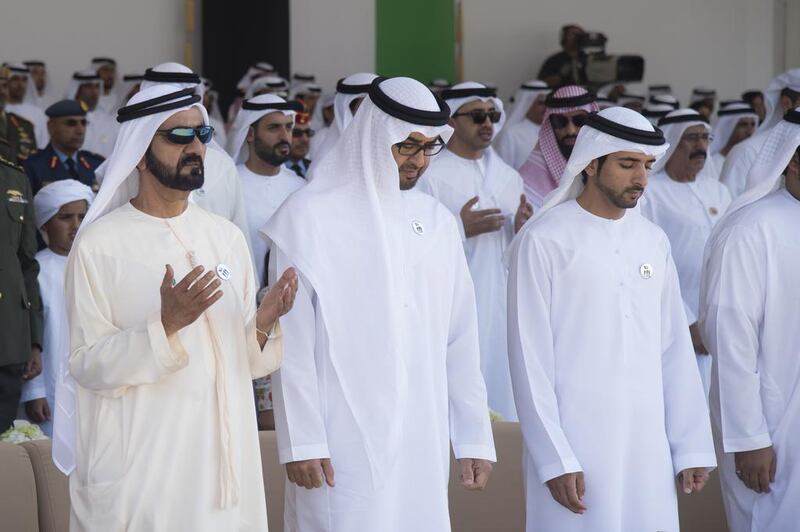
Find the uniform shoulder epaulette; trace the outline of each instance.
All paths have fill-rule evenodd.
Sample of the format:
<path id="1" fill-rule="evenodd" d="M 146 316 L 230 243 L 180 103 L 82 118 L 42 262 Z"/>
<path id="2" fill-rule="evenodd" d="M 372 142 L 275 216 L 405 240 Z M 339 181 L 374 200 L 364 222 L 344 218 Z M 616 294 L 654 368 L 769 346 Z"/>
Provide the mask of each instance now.
<path id="1" fill-rule="evenodd" d="M 0 155 L 0 164 L 10 167 L 20 172 L 24 173 L 24 171 L 23 167 L 18 164 L 7 159 Z"/>
<path id="2" fill-rule="evenodd" d="M 19 115 L 8 112 L 7 115 L 9 120 L 15 127 L 26 126 L 34 127 L 32 122 Z"/>

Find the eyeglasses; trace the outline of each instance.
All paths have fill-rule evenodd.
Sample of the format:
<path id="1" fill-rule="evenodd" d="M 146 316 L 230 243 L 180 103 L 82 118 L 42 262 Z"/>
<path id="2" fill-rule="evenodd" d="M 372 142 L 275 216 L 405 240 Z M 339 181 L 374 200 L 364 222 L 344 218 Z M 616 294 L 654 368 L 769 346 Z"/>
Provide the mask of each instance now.
<path id="1" fill-rule="evenodd" d="M 499 122 L 502 116 L 502 112 L 497 110 L 491 111 L 486 111 L 477 109 L 468 112 L 460 113 L 456 113 L 452 115 L 453 117 L 466 116 L 470 116 L 475 124 L 483 124 L 488 117 L 491 123 L 495 124 Z"/>
<path id="2" fill-rule="evenodd" d="M 582 113 L 571 116 L 560 114 L 551 114 L 549 118 L 551 126 L 555 129 L 563 129 L 571 122 L 577 129 L 585 125 L 587 113 Z"/>
<path id="3" fill-rule="evenodd" d="M 421 151 L 423 151 L 424 156 L 429 157 L 438 154 L 444 149 L 445 145 L 443 141 L 439 140 L 434 142 L 426 144 L 422 144 L 414 142 L 401 142 L 396 144 L 399 154 L 403 156 L 415 156 Z"/>
<path id="4" fill-rule="evenodd" d="M 175 144 L 184 145 L 190 144 L 196 136 L 202 144 L 207 144 L 211 141 L 214 131 L 214 127 L 207 125 L 194 128 L 190 127 L 177 127 L 167 130 L 157 130 L 157 132 L 166 136 L 168 141 Z"/>
<path id="5" fill-rule="evenodd" d="M 66 126 L 69 127 L 75 127 L 79 125 L 79 124 L 85 128 L 89 122 L 85 119 L 66 119 L 61 122 Z"/>
<path id="6" fill-rule="evenodd" d="M 303 136 L 307 134 L 308 138 L 312 138 L 316 134 L 315 130 L 311 129 L 307 129 L 303 130 L 294 128 L 292 131 L 292 137 L 295 138 L 299 138 Z"/>
<path id="7" fill-rule="evenodd" d="M 704 134 L 695 133 L 689 134 L 683 136 L 680 140 L 695 144 L 701 141 L 706 142 L 710 142 L 714 139 L 713 135 L 706 133 Z"/>

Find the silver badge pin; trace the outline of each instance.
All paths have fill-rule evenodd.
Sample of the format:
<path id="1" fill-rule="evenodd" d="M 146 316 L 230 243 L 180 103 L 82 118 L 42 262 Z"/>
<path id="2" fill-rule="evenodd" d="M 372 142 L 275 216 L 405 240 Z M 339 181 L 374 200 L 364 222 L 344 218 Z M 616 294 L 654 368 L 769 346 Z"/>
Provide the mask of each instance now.
<path id="1" fill-rule="evenodd" d="M 231 271 L 229 267 L 224 264 L 219 264 L 216 269 L 217 274 L 221 280 L 229 280 L 231 275 Z"/>
<path id="2" fill-rule="evenodd" d="M 421 235 L 425 234 L 424 233 L 424 228 L 421 222 L 415 220 L 413 221 L 412 222 L 412 228 L 416 234 Z"/>
<path id="3" fill-rule="evenodd" d="M 651 278 L 653 274 L 653 269 L 651 265 L 646 263 L 640 266 L 640 276 L 644 279 L 646 280 Z"/>

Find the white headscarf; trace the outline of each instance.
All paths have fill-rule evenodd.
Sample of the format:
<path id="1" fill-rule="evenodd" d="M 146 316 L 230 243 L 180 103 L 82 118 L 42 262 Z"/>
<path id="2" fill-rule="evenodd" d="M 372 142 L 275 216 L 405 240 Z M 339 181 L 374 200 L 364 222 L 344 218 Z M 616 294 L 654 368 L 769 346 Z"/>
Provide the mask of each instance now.
<path id="1" fill-rule="evenodd" d="M 94 69 L 89 68 L 74 72 L 64 96 L 64 99 L 68 99 L 73 100 L 77 99 L 77 95 L 81 85 L 92 83 L 97 85 L 99 89 L 103 82 Z"/>
<path id="2" fill-rule="evenodd" d="M 499 123 L 494 124 L 493 142 L 503 129 L 507 121 L 507 117 L 504 108 L 502 100 L 494 95 L 488 96 L 484 95 L 470 95 L 460 96 L 459 92 L 479 91 L 488 89 L 494 94 L 494 88 L 489 87 L 485 84 L 472 81 L 467 81 L 455 85 L 449 89 L 444 90 L 440 94 L 450 108 L 451 116 L 457 113 L 462 106 L 475 101 L 492 102 L 497 110 L 502 113 Z"/>
<path id="3" fill-rule="evenodd" d="M 38 107 L 40 104 L 40 97 L 37 92 L 33 78 L 31 77 L 30 68 L 22 63 L 8 63 L 5 65 L 9 70 L 9 76 L 18 76 L 26 78 L 27 81 L 25 94 L 23 98 L 23 103 L 28 103 Z"/>
<path id="4" fill-rule="evenodd" d="M 122 81 L 120 104 L 124 106 L 127 100 L 126 98 L 129 93 L 133 90 L 133 88 L 139 85 L 139 89 L 141 89 L 141 84 L 144 80 L 143 74 L 133 73 L 128 73 L 123 76 Z"/>
<path id="5" fill-rule="evenodd" d="M 757 125 L 759 119 L 754 109 L 748 104 L 743 102 L 727 104 L 718 111 L 716 120 L 713 127 L 714 138 L 710 146 L 710 153 L 713 154 L 719 153 L 728 143 L 732 134 L 736 128 L 741 119 L 752 118 Z"/>
<path id="6" fill-rule="evenodd" d="M 666 105 L 670 106 L 674 110 L 680 109 L 680 104 L 677 98 L 671 94 L 655 94 L 648 97 L 648 104 L 659 105 Z"/>
<path id="7" fill-rule="evenodd" d="M 671 104 L 661 104 L 647 103 L 640 114 L 644 115 L 653 125 L 657 125 L 659 120 L 676 109 Z"/>
<path id="8" fill-rule="evenodd" d="M 724 245 L 731 230 L 745 213 L 741 213 L 742 209 L 767 196 L 785 185 L 784 173 L 794 155 L 800 146 L 800 106 L 787 114 L 794 122 L 784 119 L 767 132 L 767 136 L 755 161 L 751 168 L 747 178 L 748 183 L 755 181 L 759 184 L 748 189 L 733 201 L 713 229 L 706 246 L 703 260 L 704 268 L 701 284 L 701 299 L 699 322 L 704 323 L 708 306 L 701 302 L 708 302 L 708 280 L 709 270 L 708 266 L 710 258 L 720 245 Z"/>
<path id="9" fill-rule="evenodd" d="M 95 196 L 91 188 L 76 180 L 72 179 L 65 179 L 52 182 L 46 185 L 39 190 L 34 197 L 34 207 L 36 227 L 41 230 L 45 223 L 58 213 L 59 209 L 65 204 L 80 200 L 86 200 L 90 205 Z"/>
<path id="10" fill-rule="evenodd" d="M 708 99 L 711 99 L 716 102 L 717 94 L 714 89 L 704 86 L 694 87 L 690 99 L 690 104 L 694 104 L 694 103 Z"/>
<path id="11" fill-rule="evenodd" d="M 670 85 L 664 84 L 654 84 L 648 86 L 648 98 L 659 95 L 672 95 L 672 89 Z"/>
<path id="12" fill-rule="evenodd" d="M 53 95 L 53 87 L 47 70 L 46 65 L 43 61 L 35 60 L 29 60 L 22 63 L 32 70 L 33 66 L 41 66 L 45 71 L 45 84 L 43 94 L 39 95 L 32 78 L 30 78 L 30 82 L 34 84 L 34 88 L 35 98 L 30 100 L 24 100 L 27 102 L 44 107 L 50 104 L 56 99 Z"/>
<path id="13" fill-rule="evenodd" d="M 354 117 L 349 105 L 355 100 L 366 96 L 368 87 L 378 75 L 371 73 L 356 73 L 340 80 L 337 84 L 337 92 L 334 98 L 334 120 L 319 147 L 315 151 L 314 160 L 306 179 L 310 181 L 314 179 L 316 165 L 338 141 L 341 135 L 347 128 Z"/>
<path id="14" fill-rule="evenodd" d="M 213 89 L 213 82 L 209 78 L 201 77 L 201 85 L 203 89 L 203 95 L 209 95 L 212 99 L 212 108 L 208 110 L 210 118 L 216 121 L 220 124 L 224 125 L 224 119 L 219 106 L 219 95 L 217 91 Z"/>
<path id="15" fill-rule="evenodd" d="M 531 107 L 538 97 L 548 94 L 551 90 L 547 84 L 540 80 L 531 80 L 522 84 L 516 92 L 514 96 L 513 102 L 508 111 L 505 126 L 509 127 L 524 120 Z"/>
<path id="16" fill-rule="evenodd" d="M 176 113 L 196 107 L 201 111 L 204 124 L 208 124 L 208 115 L 200 100 L 172 109 L 128 121 L 122 123 L 113 151 L 103 166 L 98 170 L 102 175 L 97 178 L 103 183 L 81 226 L 82 229 L 106 214 L 127 203 L 139 192 L 139 173 L 136 167 L 143 157 L 159 127 L 170 117 Z M 184 90 L 188 90 L 176 85 L 166 84 L 159 84 L 141 90 L 128 101 L 128 106 L 137 104 Z M 187 100 L 192 96 L 185 96 L 178 100 Z"/>
<path id="17" fill-rule="evenodd" d="M 250 99 L 257 95 L 263 91 L 267 91 L 271 94 L 275 94 L 285 98 L 288 94 L 289 88 L 289 83 L 284 78 L 273 75 L 257 77 L 249 86 L 245 93 L 245 99 Z"/>
<path id="18" fill-rule="evenodd" d="M 643 85 L 639 83 L 629 83 L 631 84 L 626 84 L 623 92 L 619 97 L 617 101 L 617 106 L 623 106 L 629 103 L 638 102 L 644 104 L 646 100 L 645 93 L 646 92 Z"/>
<path id="19" fill-rule="evenodd" d="M 141 82 L 140 91 L 156 86 L 167 84 L 183 89 L 194 88 L 196 93 L 201 97 L 201 102 L 206 90 L 206 85 L 202 83 L 202 79 L 198 76 L 188 67 L 180 63 L 174 62 L 167 62 L 148 69 L 145 74 L 145 79 Z M 218 143 L 216 139 L 217 132 L 215 130 L 215 137 L 207 146 L 226 155 L 228 154 L 225 148 Z M 179 82 L 177 78 L 169 79 L 170 73 L 186 79 Z M 156 79 L 162 73 L 167 81 L 160 81 Z M 225 124 L 219 116 L 220 123 Z"/>
<path id="20" fill-rule="evenodd" d="M 536 219 L 555 206 L 578 197 L 583 190 L 582 172 L 594 160 L 612 153 L 627 151 L 639 152 L 649 156 L 655 157 L 657 161 L 662 159 L 669 148 L 669 144 L 651 145 L 624 139 L 600 130 L 589 122 L 580 129 L 572 152 L 560 180 L 560 186 L 546 197 L 543 205 L 532 219 Z M 611 107 L 595 113 L 596 115 L 627 128 L 632 128 L 646 135 L 656 133 L 658 129 L 639 113 L 625 107 Z M 520 232 L 514 240 L 518 241 Z"/>
<path id="21" fill-rule="evenodd" d="M 428 124 L 444 124 L 449 113 L 426 86 L 410 78 L 392 78 L 378 83 L 383 99 L 374 88 L 336 145 L 318 164 L 316 178 L 289 198 L 262 229 L 313 286 L 326 323 L 331 361 L 364 443 L 374 487 L 381 487 L 397 456 L 397 445 L 405 420 L 405 405 L 411 390 L 410 377 L 416 369 L 404 366 L 405 338 L 408 332 L 402 313 L 397 311 L 404 289 L 398 265 L 403 263 L 403 233 L 413 229 L 403 217 L 398 168 L 391 151 L 392 145 L 404 140 L 414 131 L 433 138 L 449 129 L 446 125 L 419 125 L 391 115 L 385 109 L 387 99 L 432 117 Z M 343 246 L 329 235 L 351 235 L 354 245 Z M 358 324 L 359 334 L 353 335 L 353 324 Z"/>
<path id="22" fill-rule="evenodd" d="M 228 153 L 237 165 L 246 161 L 249 156 L 249 149 L 246 139 L 250 126 L 265 115 L 278 112 L 288 117 L 294 117 L 301 106 L 298 102 L 287 103 L 287 101 L 273 94 L 263 94 L 244 101 L 242 108 L 229 132 Z M 282 109 L 274 107 L 269 107 L 265 109 L 247 110 L 248 104 L 276 105 L 282 107 L 293 104 L 294 109 Z"/>
<path id="23" fill-rule="evenodd" d="M 737 211 L 755 202 L 783 186 L 783 175 L 800 144 L 800 106 L 787 114 L 787 118 L 792 118 L 795 122 L 785 119 L 781 120 L 769 133 L 757 157 L 748 174 L 747 183 L 756 182 L 760 184 L 750 188 L 732 202 L 725 214 L 718 223 L 718 227 Z"/>
<path id="24" fill-rule="evenodd" d="M 291 85 L 290 87 L 293 91 L 300 86 L 307 84 L 316 84 L 316 77 L 312 74 L 299 72 L 295 72 L 292 76 L 291 81 Z"/>
<path id="25" fill-rule="evenodd" d="M 321 96 L 322 92 L 322 86 L 313 82 L 308 82 L 304 83 L 294 83 L 289 94 L 289 99 L 294 99 L 298 96 L 306 95 L 311 94 L 317 94 Z"/>
<path id="26" fill-rule="evenodd" d="M 688 128 L 700 125 L 704 127 L 707 132 L 711 133 L 711 127 L 705 118 L 698 112 L 692 109 L 686 108 L 673 111 L 667 114 L 664 118 L 659 121 L 658 126 L 663 132 L 666 139 L 670 146 L 664 155 L 652 167 L 652 172 L 656 173 L 663 170 L 677 148 L 684 133 Z M 697 178 L 708 176 L 713 176 L 715 179 L 718 174 L 715 171 L 711 157 L 709 148 L 704 166 Z M 670 122 L 670 119 L 678 119 L 682 121 L 675 123 L 664 123 L 664 121 Z"/>
<path id="27" fill-rule="evenodd" d="M 275 74 L 276 72 L 275 68 L 270 63 L 264 62 L 259 62 L 250 66 L 247 71 L 239 81 L 235 87 L 244 94 L 252 82 L 256 77 Z"/>
<path id="28" fill-rule="evenodd" d="M 764 92 L 764 102 L 766 109 L 766 116 L 763 123 L 759 126 L 759 132 L 770 129 L 781 121 L 784 115 L 784 111 L 780 103 L 780 93 L 785 87 L 800 93 L 800 68 L 794 68 L 786 71 L 773 79 Z"/>

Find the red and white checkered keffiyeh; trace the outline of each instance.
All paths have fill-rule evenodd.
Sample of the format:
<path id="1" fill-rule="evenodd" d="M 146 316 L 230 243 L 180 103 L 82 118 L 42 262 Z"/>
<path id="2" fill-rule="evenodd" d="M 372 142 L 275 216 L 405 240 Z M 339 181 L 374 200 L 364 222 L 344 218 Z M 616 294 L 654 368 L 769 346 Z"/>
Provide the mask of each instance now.
<path id="1" fill-rule="evenodd" d="M 546 109 L 540 131 L 538 143 L 551 175 L 557 179 L 560 179 L 566 165 L 566 160 L 560 151 L 556 137 L 549 120 L 550 114 L 567 114 L 576 111 L 583 110 L 587 112 L 594 112 L 600 110 L 596 102 L 592 102 L 581 106 L 573 107 L 563 107 L 553 108 L 549 107 Z M 561 98 L 571 98 L 587 94 L 587 90 L 578 86 L 570 85 L 558 89 L 551 97 L 558 99 Z"/>
<path id="2" fill-rule="evenodd" d="M 550 114 L 564 114 L 579 110 L 590 112 L 597 111 L 599 106 L 593 102 L 582 106 L 570 107 L 547 107 L 541 127 L 538 142 L 530 153 L 525 163 L 518 169 L 524 183 L 526 194 L 535 207 L 540 206 L 547 195 L 559 186 L 559 181 L 567 162 L 559 149 L 557 141 L 549 119 Z M 563 99 L 569 99 L 586 95 L 588 91 L 578 86 L 566 86 L 559 89 L 548 98 Z"/>

